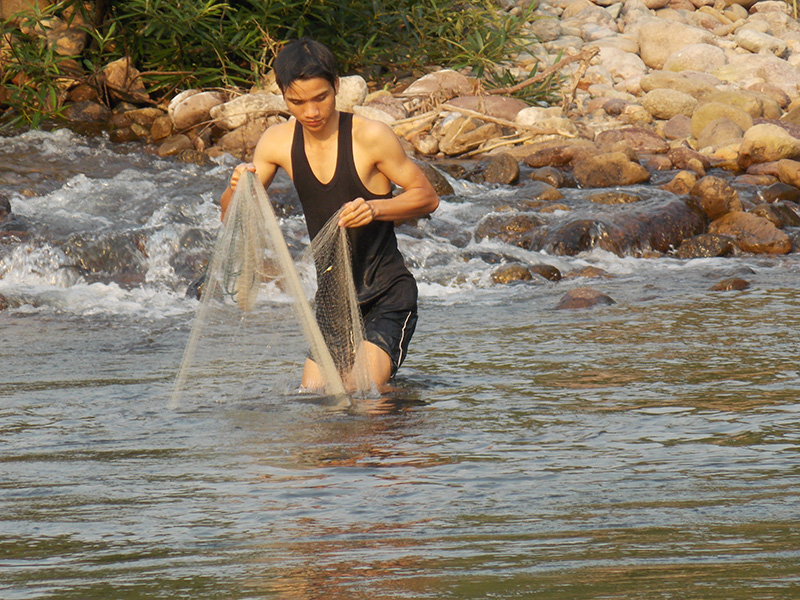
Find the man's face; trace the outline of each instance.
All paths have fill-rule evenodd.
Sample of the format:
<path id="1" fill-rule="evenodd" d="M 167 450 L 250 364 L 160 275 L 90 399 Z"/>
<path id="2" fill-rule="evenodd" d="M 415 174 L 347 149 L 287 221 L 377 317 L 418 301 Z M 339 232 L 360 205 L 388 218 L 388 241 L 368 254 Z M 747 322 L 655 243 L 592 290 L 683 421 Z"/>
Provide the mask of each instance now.
<path id="1" fill-rule="evenodd" d="M 336 89 L 326 80 L 322 78 L 314 78 L 303 80 L 296 80 L 285 90 L 283 95 L 290 112 L 304 128 L 310 131 L 319 131 L 324 128 L 335 111 L 335 101 Z"/>

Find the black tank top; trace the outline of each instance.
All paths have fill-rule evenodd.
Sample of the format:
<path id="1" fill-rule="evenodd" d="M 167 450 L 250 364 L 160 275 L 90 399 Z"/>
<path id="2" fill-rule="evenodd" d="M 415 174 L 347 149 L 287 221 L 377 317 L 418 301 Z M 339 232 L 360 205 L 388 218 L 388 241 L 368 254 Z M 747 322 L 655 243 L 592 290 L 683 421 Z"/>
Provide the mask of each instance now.
<path id="1" fill-rule="evenodd" d="M 410 310 L 416 306 L 417 288 L 413 277 L 406 267 L 398 248 L 393 222 L 374 221 L 363 227 L 347 229 L 352 251 L 354 280 L 359 302 L 363 304 L 377 300 L 385 295 L 385 310 Z M 336 169 L 330 182 L 323 184 L 315 176 L 308 162 L 304 147 L 303 127 L 295 121 L 291 155 L 293 179 L 304 213 L 309 234 L 312 240 L 329 219 L 342 205 L 359 197 L 369 200 L 379 198 L 390 198 L 393 194 L 377 195 L 370 193 L 361 181 L 354 164 L 352 140 L 352 113 L 340 112 Z"/>

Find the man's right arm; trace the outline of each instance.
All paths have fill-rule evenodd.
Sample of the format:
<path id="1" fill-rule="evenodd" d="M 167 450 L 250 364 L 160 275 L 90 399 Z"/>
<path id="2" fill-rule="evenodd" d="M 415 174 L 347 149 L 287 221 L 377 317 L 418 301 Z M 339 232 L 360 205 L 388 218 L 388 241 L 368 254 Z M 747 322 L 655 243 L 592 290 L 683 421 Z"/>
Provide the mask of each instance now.
<path id="1" fill-rule="evenodd" d="M 223 221 L 229 205 L 242 174 L 246 169 L 256 174 L 265 188 L 268 188 L 275 176 L 278 167 L 284 165 L 281 155 L 275 153 L 275 148 L 281 148 L 281 139 L 286 136 L 282 125 L 277 125 L 266 130 L 259 141 L 254 152 L 253 162 L 240 164 L 235 167 L 228 186 L 220 197 L 221 217 Z"/>

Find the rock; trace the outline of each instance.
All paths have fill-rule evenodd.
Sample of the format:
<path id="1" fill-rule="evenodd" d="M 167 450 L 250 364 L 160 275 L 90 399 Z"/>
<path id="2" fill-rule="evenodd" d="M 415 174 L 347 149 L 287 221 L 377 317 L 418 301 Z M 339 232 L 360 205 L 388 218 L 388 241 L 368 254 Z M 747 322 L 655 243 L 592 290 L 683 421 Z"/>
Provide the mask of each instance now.
<path id="1" fill-rule="evenodd" d="M 737 107 L 742 109 L 746 112 L 754 119 L 764 116 L 765 108 L 772 117 L 780 116 L 781 110 L 773 100 L 765 95 L 738 89 L 736 90 L 724 90 L 713 93 L 705 98 L 704 103 L 717 102 Z"/>
<path id="2" fill-rule="evenodd" d="M 641 101 L 643 107 L 655 118 L 665 120 L 670 119 L 678 115 L 691 116 L 698 103 L 694 97 L 686 93 L 680 91 L 663 88 L 659 88 L 646 93 Z"/>
<path id="3" fill-rule="evenodd" d="M 249 160 L 258 142 L 266 128 L 275 121 L 269 120 L 277 118 L 273 116 L 269 118 L 262 116 L 260 117 L 252 117 L 240 126 L 224 134 L 216 143 L 216 147 L 223 152 L 227 152 L 243 160 Z"/>
<path id="4" fill-rule="evenodd" d="M 357 105 L 352 107 L 351 112 L 362 117 L 376 121 L 382 122 L 388 125 L 392 125 L 395 121 L 395 118 L 391 115 L 380 109 L 373 106 L 365 106 Z"/>
<path id="5" fill-rule="evenodd" d="M 684 92 L 692 96 L 701 101 L 707 96 L 717 91 L 716 87 L 710 83 L 697 78 L 693 78 L 684 73 L 678 73 L 667 71 L 653 71 L 640 79 L 639 83 L 643 92 L 647 92 L 661 88 L 666 88 Z"/>
<path id="6" fill-rule="evenodd" d="M 709 220 L 715 220 L 730 212 L 743 210 L 737 191 L 724 179 L 713 176 L 707 176 L 700 179 L 690 191 L 690 196 L 697 201 L 699 207 Z"/>
<path id="7" fill-rule="evenodd" d="M 759 124 L 752 127 L 745 132 L 740 148 L 738 162 L 740 168 L 745 169 L 755 163 L 762 163 L 795 158 L 800 154 L 800 140 L 792 136 L 783 128 L 773 124 Z"/>
<path id="8" fill-rule="evenodd" d="M 216 125 L 228 130 L 234 130 L 244 125 L 249 121 L 281 113 L 288 113 L 288 109 L 284 100 L 281 95 L 266 92 L 264 93 L 245 94 L 227 102 L 211 107 L 209 113 L 211 118 L 215 120 Z"/>
<path id="9" fill-rule="evenodd" d="M 724 117 L 709 122 L 705 125 L 697 139 L 697 145 L 699 149 L 710 148 L 714 151 L 718 149 L 732 144 L 741 142 L 744 134 L 742 127 L 732 120 Z"/>
<path id="10" fill-rule="evenodd" d="M 664 125 L 662 131 L 662 136 L 669 140 L 679 140 L 688 138 L 691 134 L 691 118 L 685 115 L 679 114 L 669 119 Z"/>
<path id="11" fill-rule="evenodd" d="M 586 287 L 580 287 L 569 291 L 561 298 L 556 307 L 558 309 L 578 309 L 591 308 L 597 306 L 604 306 L 616 304 L 616 302 L 609 296 L 592 288 Z"/>
<path id="12" fill-rule="evenodd" d="M 752 253 L 783 254 L 789 253 L 792 249 L 791 239 L 783 232 L 778 229 L 767 219 L 748 213 L 738 211 L 729 213 L 715 220 L 709 225 L 708 232 L 723 235 L 731 236 L 735 241 L 736 245 L 744 251 Z"/>
<path id="13" fill-rule="evenodd" d="M 483 218 L 478 224 L 474 234 L 476 242 L 485 239 L 497 239 L 504 243 L 527 249 L 531 249 L 531 234 L 533 230 L 541 226 L 544 222 L 541 217 L 530 213 L 492 213 Z"/>
<path id="14" fill-rule="evenodd" d="M 525 189 L 533 199 L 541 201 L 554 202 L 563 199 L 563 195 L 557 188 L 550 184 L 543 181 L 534 181 Z"/>
<path id="15" fill-rule="evenodd" d="M 782 202 L 787 202 L 800 203 L 800 189 L 794 186 L 783 183 L 775 183 L 758 189 L 759 196 L 765 203 Z"/>
<path id="16" fill-rule="evenodd" d="M 348 112 L 352 112 L 353 107 L 363 104 L 367 96 L 368 90 L 367 84 L 363 77 L 356 75 L 339 77 L 339 85 L 336 97 L 336 106 L 337 110 Z"/>
<path id="17" fill-rule="evenodd" d="M 725 118 L 732 120 L 744 131 L 753 126 L 753 118 L 743 109 L 719 102 L 709 102 L 699 106 L 692 115 L 691 130 L 694 137 L 699 138 L 705 127 L 710 123 L 718 119 Z"/>
<path id="18" fill-rule="evenodd" d="M 618 129 L 611 129 L 601 132 L 596 136 L 595 141 L 600 148 L 607 151 L 613 149 L 618 142 L 623 142 L 632 149 L 635 153 L 644 154 L 653 154 L 666 153 L 670 146 L 655 133 L 647 129 L 640 127 L 625 127 Z"/>
<path id="19" fill-rule="evenodd" d="M 105 66 L 102 70 L 98 79 L 109 91 L 114 98 L 125 101 L 137 103 L 146 103 L 150 101 L 139 71 L 134 67 L 129 58 L 121 58 Z"/>
<path id="20" fill-rule="evenodd" d="M 104 124 L 111 118 L 111 111 L 105 106 L 93 101 L 82 101 L 70 105 L 64 108 L 63 112 L 64 118 L 68 121 L 75 123 L 81 123 Z"/>
<path id="21" fill-rule="evenodd" d="M 732 238 L 728 236 L 718 235 L 705 233 L 693 237 L 683 242 L 678 248 L 675 253 L 676 258 L 685 259 L 719 257 L 729 256 L 735 253 L 736 247 Z"/>
<path id="22" fill-rule="evenodd" d="M 668 151 L 667 156 L 670 160 L 672 168 L 691 171 L 701 176 L 705 175 L 707 170 L 711 168 L 711 164 L 706 156 L 690 148 L 683 146 L 672 148 Z"/>
<path id="23" fill-rule="evenodd" d="M 621 50 L 617 48 L 608 46 L 600 46 L 600 51 L 598 55 L 598 59 L 604 68 L 605 67 L 616 83 L 640 79 L 647 71 L 647 67 L 638 55 L 634 53 Z"/>
<path id="24" fill-rule="evenodd" d="M 186 150 L 195 150 L 191 139 L 187 136 L 182 134 L 178 134 L 169 137 L 159 145 L 157 152 L 158 155 L 162 157 L 171 156 L 176 156 Z"/>
<path id="25" fill-rule="evenodd" d="M 483 172 L 484 182 L 489 183 L 509 185 L 518 182 L 520 171 L 518 161 L 506 153 L 503 153 L 491 158 L 486 168 Z"/>
<path id="26" fill-rule="evenodd" d="M 562 276 L 561 272 L 557 267 L 547 264 L 542 263 L 538 264 L 532 265 L 529 268 L 531 272 L 544 278 L 550 281 L 556 282 L 561 280 Z"/>
<path id="27" fill-rule="evenodd" d="M 662 19 L 652 19 L 645 22 L 639 30 L 638 40 L 640 48 L 640 56 L 645 64 L 652 69 L 662 69 L 668 58 L 673 54 L 693 44 L 713 44 L 714 36 L 706 30 L 676 22 L 667 23 Z"/>
<path id="28" fill-rule="evenodd" d="M 743 27 L 738 30 L 734 36 L 735 41 L 740 47 L 755 53 L 769 52 L 779 57 L 783 57 L 786 53 L 788 49 L 786 42 L 778 38 L 750 27 Z"/>
<path id="29" fill-rule="evenodd" d="M 446 122 L 442 128 L 442 133 L 439 143 L 439 150 L 449 156 L 455 156 L 477 148 L 488 141 L 502 136 L 502 131 L 499 126 L 493 123 L 485 123 L 472 117 L 459 116 Z"/>
<path id="30" fill-rule="evenodd" d="M 538 168 L 531 172 L 529 176 L 531 180 L 545 183 L 555 188 L 560 188 L 565 186 L 568 182 L 566 175 L 561 171 L 554 167 L 547 166 Z"/>
<path id="31" fill-rule="evenodd" d="M 644 182 L 650 179 L 649 171 L 637 163 L 630 161 L 624 153 L 618 152 L 613 152 L 590 157 L 577 162 L 574 168 L 574 175 L 580 186 L 592 188 L 631 185 Z"/>
<path id="32" fill-rule="evenodd" d="M 663 70 L 676 72 L 685 71 L 692 71 L 711 72 L 727 63 L 727 59 L 724 50 L 715 45 L 707 43 L 691 44 L 669 55 L 666 59 L 663 66 Z"/>
<path id="33" fill-rule="evenodd" d="M 373 108 L 378 109 L 389 115 L 395 120 L 401 120 L 408 117 L 408 113 L 403 104 L 400 100 L 387 91 L 383 90 L 368 95 L 361 108 Z"/>
<path id="34" fill-rule="evenodd" d="M 637 195 L 616 191 L 614 192 L 603 192 L 592 194 L 589 198 L 590 201 L 597 204 L 604 204 L 608 205 L 617 204 L 625 204 L 633 202 L 637 202 L 642 199 Z"/>
<path id="35" fill-rule="evenodd" d="M 780 181 L 780 182 L 797 187 L 800 187 L 800 162 L 789 159 L 783 159 L 777 162 L 777 175 Z"/>
<path id="36" fill-rule="evenodd" d="M 708 289 L 711 291 L 742 291 L 750 287 L 750 283 L 745 280 L 740 278 L 728 278 L 720 281 Z"/>
<path id="37" fill-rule="evenodd" d="M 764 218 L 780 229 L 787 227 L 796 227 L 800 226 L 800 217 L 789 205 L 779 202 L 768 204 L 762 204 L 750 210 L 750 213 Z"/>
<path id="38" fill-rule="evenodd" d="M 461 108 L 475 111 L 492 117 L 510 121 L 514 121 L 518 113 L 522 110 L 528 108 L 529 105 L 525 102 L 516 98 L 492 95 L 490 96 L 459 96 L 448 101 L 448 104 Z"/>
<path id="39" fill-rule="evenodd" d="M 413 96 L 434 97 L 441 101 L 448 100 L 457 96 L 469 95 L 473 93 L 476 85 L 476 80 L 469 78 L 464 75 L 453 70 L 445 69 L 424 76 L 414 82 L 403 92 L 403 96 Z"/>
<path id="40" fill-rule="evenodd" d="M 211 109 L 225 102 L 226 98 L 222 93 L 211 91 L 187 90 L 173 98 L 168 107 L 168 114 L 176 130 L 184 130 L 209 120 Z"/>
<path id="41" fill-rule="evenodd" d="M 685 195 L 689 193 L 696 183 L 697 179 L 695 173 L 686 171 L 681 171 L 669 182 L 661 186 L 662 189 L 669 191 L 677 195 Z"/>
<path id="42" fill-rule="evenodd" d="M 160 141 L 173 134 L 173 126 L 171 118 L 167 115 L 164 115 L 154 120 L 150 130 L 150 139 L 154 141 Z"/>
<path id="43" fill-rule="evenodd" d="M 436 192 L 438 196 L 442 197 L 453 195 L 454 191 L 452 186 L 441 172 L 426 162 L 421 162 L 417 161 L 416 164 L 424 173 Z"/>
<path id="44" fill-rule="evenodd" d="M 521 264 L 517 263 L 515 264 L 505 265 L 495 270 L 492 274 L 492 281 L 497 284 L 506 284 L 533 280 L 533 275 L 529 269 L 529 268 Z"/>
<path id="45" fill-rule="evenodd" d="M 439 141 L 434 135 L 415 133 L 408 138 L 416 151 L 423 155 L 433 155 L 439 152 Z"/>
<path id="46" fill-rule="evenodd" d="M 535 168 L 549 166 L 555 167 L 568 165 L 583 158 L 596 154 L 598 150 L 596 144 L 587 140 L 579 139 L 572 140 L 554 140 L 530 145 L 528 155 L 524 158 L 527 165 Z"/>

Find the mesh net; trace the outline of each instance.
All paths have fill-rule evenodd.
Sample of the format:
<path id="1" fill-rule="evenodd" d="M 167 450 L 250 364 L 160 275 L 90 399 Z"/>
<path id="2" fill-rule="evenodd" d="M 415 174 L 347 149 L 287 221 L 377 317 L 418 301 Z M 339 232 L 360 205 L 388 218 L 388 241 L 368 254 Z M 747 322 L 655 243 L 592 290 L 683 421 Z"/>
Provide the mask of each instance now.
<path id="1" fill-rule="evenodd" d="M 223 397 L 231 397 L 231 382 L 235 381 L 240 395 L 256 398 L 270 392 L 291 393 L 300 386 L 300 369 L 308 353 L 320 372 L 321 388 L 312 391 L 347 402 L 353 397 L 372 393 L 366 362 L 361 351 L 364 339 L 362 322 L 353 282 L 349 243 L 346 231 L 338 226 L 337 212 L 297 259 L 293 258 L 263 186 L 253 173 L 244 171 L 229 205 L 206 272 L 200 303 L 170 400 L 170 407 L 178 407 L 196 387 Z M 316 315 L 309 300 L 312 295 L 314 299 Z"/>

